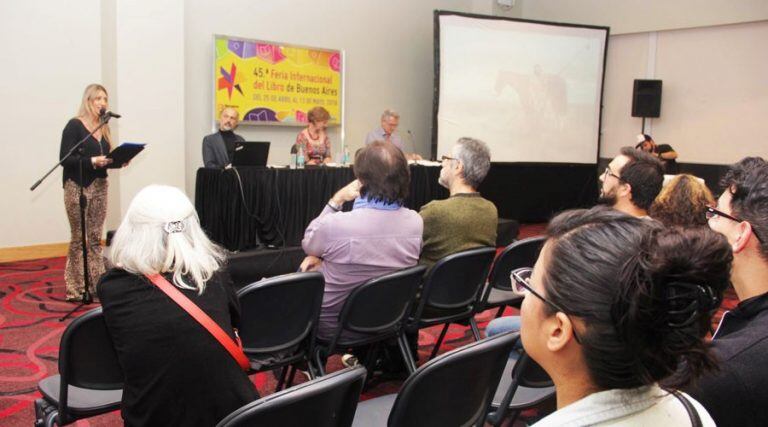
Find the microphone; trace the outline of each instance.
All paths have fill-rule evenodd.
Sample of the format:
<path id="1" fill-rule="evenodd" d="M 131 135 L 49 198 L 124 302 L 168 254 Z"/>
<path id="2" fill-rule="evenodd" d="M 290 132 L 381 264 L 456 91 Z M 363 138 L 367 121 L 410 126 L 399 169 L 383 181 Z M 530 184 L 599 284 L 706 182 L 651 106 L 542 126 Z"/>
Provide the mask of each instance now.
<path id="1" fill-rule="evenodd" d="M 413 134 L 411 130 L 409 129 L 407 129 L 407 133 L 409 136 L 410 143 L 411 147 L 411 153 L 415 153 L 415 146 Z"/>
<path id="2" fill-rule="evenodd" d="M 99 112 L 99 117 L 101 121 L 106 123 L 107 122 L 112 118 L 119 118 L 122 116 L 111 111 L 107 111 L 104 107 L 102 107 Z"/>

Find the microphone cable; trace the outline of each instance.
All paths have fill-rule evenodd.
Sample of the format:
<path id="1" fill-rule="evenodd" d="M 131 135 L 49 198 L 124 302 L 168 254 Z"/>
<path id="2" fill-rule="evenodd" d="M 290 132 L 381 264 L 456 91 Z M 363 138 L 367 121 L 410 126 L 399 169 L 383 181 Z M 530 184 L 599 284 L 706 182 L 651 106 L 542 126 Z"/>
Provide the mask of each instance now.
<path id="1" fill-rule="evenodd" d="M 282 256 L 285 251 L 286 245 L 286 241 L 282 224 L 280 223 L 284 220 L 280 204 L 278 184 L 278 170 L 275 169 L 274 183 L 275 193 L 275 202 L 277 206 L 278 214 L 275 223 L 275 227 L 282 244 L 274 249 L 279 250 L 279 252 L 273 261 L 265 268 L 265 272 L 268 272 L 277 262 Z M 256 214 L 251 211 L 248 206 L 244 194 L 244 188 L 240 174 L 236 167 L 230 167 L 234 172 L 238 182 L 240 197 L 244 208 L 248 216 L 256 219 L 260 226 L 259 228 L 265 224 L 263 220 Z M 266 248 L 267 245 L 262 242 L 257 230 L 257 236 L 260 242 Z"/>

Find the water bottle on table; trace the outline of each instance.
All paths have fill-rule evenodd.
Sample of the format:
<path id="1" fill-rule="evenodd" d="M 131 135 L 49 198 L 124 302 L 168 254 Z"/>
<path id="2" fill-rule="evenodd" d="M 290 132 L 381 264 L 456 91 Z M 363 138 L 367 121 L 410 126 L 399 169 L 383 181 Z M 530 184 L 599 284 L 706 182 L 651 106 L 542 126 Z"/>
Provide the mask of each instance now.
<path id="1" fill-rule="evenodd" d="M 297 168 L 299 169 L 303 169 L 305 164 L 305 154 L 304 150 L 302 146 L 299 146 L 298 152 L 297 155 Z"/>

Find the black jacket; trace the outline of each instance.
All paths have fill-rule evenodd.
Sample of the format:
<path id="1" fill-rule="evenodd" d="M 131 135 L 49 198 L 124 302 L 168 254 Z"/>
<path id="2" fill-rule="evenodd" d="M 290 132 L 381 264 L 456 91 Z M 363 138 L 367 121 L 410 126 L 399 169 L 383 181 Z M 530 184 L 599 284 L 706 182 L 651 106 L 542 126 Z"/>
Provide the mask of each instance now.
<path id="1" fill-rule="evenodd" d="M 80 172 L 79 163 L 83 166 L 82 171 L 83 175 L 82 186 L 87 187 L 97 178 L 107 178 L 107 168 L 96 168 L 92 165 L 91 157 L 106 155 L 110 153 L 110 147 L 104 136 L 99 142 L 91 135 L 82 146 L 82 155 L 78 150 L 65 160 L 63 164 L 63 182 L 65 184 L 68 179 L 80 184 L 79 177 Z M 62 136 L 59 159 L 63 158 L 75 145 L 90 133 L 78 118 L 73 118 L 67 124 L 62 132 Z"/>
<path id="2" fill-rule="evenodd" d="M 768 426 L 768 293 L 742 301 L 733 311 L 726 312 L 712 342 L 716 354 L 720 360 L 720 372 L 703 377 L 686 391 L 706 408 L 718 426 Z"/>
<path id="3" fill-rule="evenodd" d="M 102 303 L 105 320 L 125 377 L 122 404 L 122 416 L 126 426 L 213 426 L 234 410 L 258 398 L 255 387 L 224 347 L 201 325 L 167 296 L 144 277 L 131 274 L 121 269 L 112 269 L 103 276 L 97 288 Z M 239 306 L 228 275 L 221 270 L 209 280 L 203 294 L 184 289 L 179 290 L 212 318 L 224 331 L 234 337 L 233 328 L 239 321 Z M 172 276 L 166 275 L 167 280 L 172 281 Z"/>

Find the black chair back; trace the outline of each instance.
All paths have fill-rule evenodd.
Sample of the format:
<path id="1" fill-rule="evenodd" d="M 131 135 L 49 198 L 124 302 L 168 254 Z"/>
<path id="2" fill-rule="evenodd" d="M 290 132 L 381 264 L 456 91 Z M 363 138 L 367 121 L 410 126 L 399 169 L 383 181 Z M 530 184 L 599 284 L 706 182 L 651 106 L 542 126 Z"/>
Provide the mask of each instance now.
<path id="1" fill-rule="evenodd" d="M 520 240 L 512 243 L 503 250 L 494 263 L 488 278 L 489 287 L 486 293 L 490 292 L 490 286 L 505 290 L 511 290 L 510 274 L 514 269 L 529 267 L 533 267 L 538 257 L 546 238 L 545 236 L 538 236 Z"/>
<path id="2" fill-rule="evenodd" d="M 329 427 L 346 427 L 351 425 L 366 375 L 365 368 L 355 367 L 333 373 L 268 396 L 241 407 L 219 422 L 218 427 L 264 426 L 306 426 Z"/>
<path id="3" fill-rule="evenodd" d="M 524 350 L 517 361 L 510 360 L 505 368 L 505 372 L 511 371 L 511 375 L 502 378 L 491 405 L 493 409 L 489 413 L 485 422 L 495 426 L 501 425 L 507 418 L 511 418 L 511 425 L 523 410 L 534 407 L 547 400 L 554 398 L 555 394 L 554 384 L 549 375 Z M 521 396 L 515 396 L 520 391 Z M 509 365 L 513 366 L 509 370 Z"/>
<path id="4" fill-rule="evenodd" d="M 446 310 L 455 310 L 459 315 L 471 314 L 480 289 L 484 285 L 487 275 L 496 252 L 496 248 L 482 247 L 459 252 L 445 257 L 438 261 L 429 272 L 425 279 L 419 306 L 413 318 L 420 319 L 425 306 Z"/>
<path id="5" fill-rule="evenodd" d="M 265 357 L 282 352 L 300 352 L 308 357 L 312 352 L 324 289 L 324 279 L 322 274 L 317 272 L 293 273 L 263 280 L 244 287 L 236 293 L 241 306 L 240 336 L 244 352 L 251 358 Z"/>
<path id="6" fill-rule="evenodd" d="M 425 364 L 406 380 L 397 396 L 389 416 L 388 426 L 462 426 L 479 425 L 485 417 L 489 403 L 497 386 L 510 352 L 519 337 L 519 333 L 510 332 L 494 336 L 468 345 L 444 354 Z"/>
<path id="7" fill-rule="evenodd" d="M 512 373 L 513 380 L 517 383 L 518 386 L 533 388 L 542 388 L 555 386 L 554 385 L 553 381 L 543 368 L 524 351 L 515 366 Z"/>
<path id="8" fill-rule="evenodd" d="M 403 335 L 405 323 L 422 278 L 426 270 L 426 266 L 416 266 L 397 271 L 368 281 L 353 290 L 345 302 L 339 315 L 339 325 L 333 335 L 315 355 L 315 363 L 323 374 L 324 357 L 333 354 L 341 347 L 345 348 L 380 342 L 395 336 L 407 367 L 411 371 L 415 370 L 415 364 L 408 358 L 407 349 Z"/>
<path id="9" fill-rule="evenodd" d="M 75 319 L 68 325 L 61 338 L 59 354 L 59 370 L 60 380 L 59 403 L 59 416 L 67 420 L 68 390 L 68 385 L 95 390 L 114 390 L 122 388 L 124 379 L 122 369 L 120 365 L 104 320 L 102 308 L 96 308 Z"/>
<path id="10" fill-rule="evenodd" d="M 342 330 L 372 334 L 385 333 L 389 331 L 396 332 L 408 312 L 426 268 L 425 266 L 416 266 L 394 272 L 368 281 L 351 292 L 339 315 L 339 322 Z"/>

